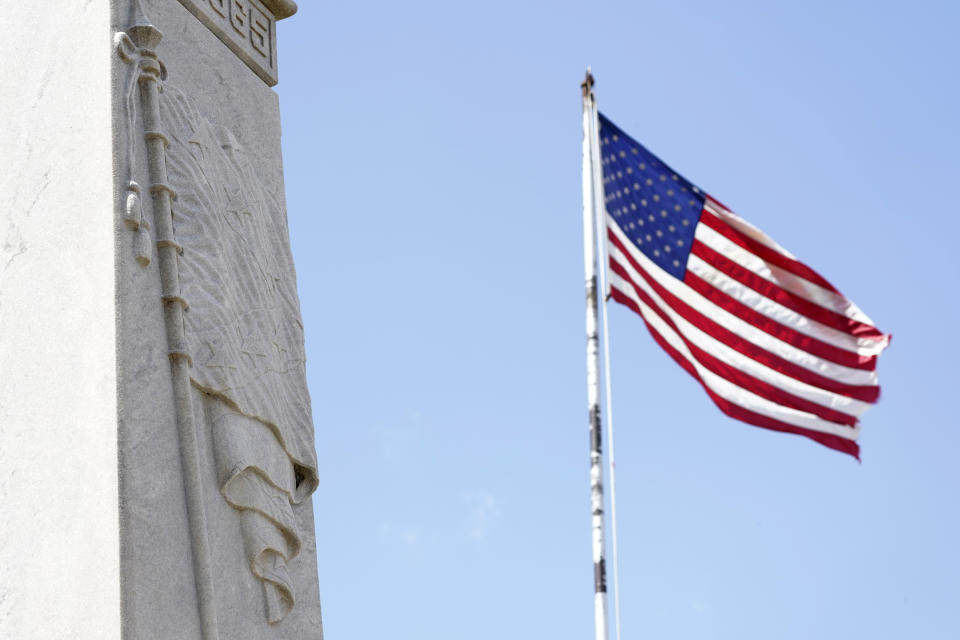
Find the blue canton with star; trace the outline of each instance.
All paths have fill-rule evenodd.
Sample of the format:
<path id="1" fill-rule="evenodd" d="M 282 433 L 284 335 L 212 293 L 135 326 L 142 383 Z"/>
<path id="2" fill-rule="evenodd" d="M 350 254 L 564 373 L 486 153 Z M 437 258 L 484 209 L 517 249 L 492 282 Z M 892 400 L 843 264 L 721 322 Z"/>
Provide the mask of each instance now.
<path id="1" fill-rule="evenodd" d="M 609 214 L 627 237 L 651 260 L 678 279 L 683 279 L 697 224 L 703 208 L 704 198 L 702 191 L 674 171 L 640 144 L 628 136 L 604 116 L 599 114 L 600 153 L 602 164 L 606 207 Z"/>

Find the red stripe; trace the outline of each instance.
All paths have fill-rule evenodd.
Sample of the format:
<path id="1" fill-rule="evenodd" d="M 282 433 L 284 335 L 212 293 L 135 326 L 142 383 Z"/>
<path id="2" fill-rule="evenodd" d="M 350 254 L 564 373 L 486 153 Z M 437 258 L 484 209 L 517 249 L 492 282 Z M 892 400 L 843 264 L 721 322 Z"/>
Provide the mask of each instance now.
<path id="1" fill-rule="evenodd" d="M 839 293 L 833 286 L 808 266 L 796 260 L 792 259 L 740 232 L 727 224 L 719 217 L 705 209 L 699 221 L 757 256 L 790 272 L 833 292 Z"/>
<path id="2" fill-rule="evenodd" d="M 665 289 L 636 262 L 613 232 L 608 230 L 608 237 L 613 244 L 617 246 L 630 264 L 671 308 L 702 331 L 735 350 L 781 373 L 807 383 L 835 393 L 871 403 L 876 402 L 879 395 L 879 387 L 874 385 L 852 385 L 818 374 L 757 346 L 693 309 Z M 624 269 L 611 258 L 609 267 L 627 280 L 631 279 Z"/>
<path id="3" fill-rule="evenodd" d="M 720 208 L 732 214 L 733 210 L 721 202 L 711 195 L 707 194 L 704 194 L 705 198 L 711 201 L 715 204 Z"/>
<path id="4" fill-rule="evenodd" d="M 671 328 L 684 342 L 694 358 L 713 373 L 742 388 L 780 405 L 814 414 L 822 419 L 839 424 L 853 426 L 858 422 L 856 417 L 821 405 L 796 395 L 752 375 L 734 366 L 724 362 L 700 348 L 688 339 L 664 310 L 630 279 L 619 272 L 621 266 L 617 265 L 617 273 L 629 283 L 637 296 Z"/>
<path id="5" fill-rule="evenodd" d="M 830 448 L 853 456 L 859 460 L 859 447 L 856 442 L 834 435 L 805 429 L 750 411 L 719 396 L 703 383 L 692 364 L 670 344 L 644 319 L 645 324 L 652 337 L 672 358 L 698 381 L 713 401 L 724 413 L 733 418 L 753 425 L 772 430 L 802 435 Z M 635 311 L 642 316 L 638 307 L 633 300 L 613 287 L 611 293 L 614 299 Z"/>
<path id="6" fill-rule="evenodd" d="M 768 317 L 713 286 L 688 269 L 683 282 L 714 304 L 770 335 L 818 357 L 847 367 L 871 371 L 875 369 L 877 357 L 856 354 L 797 331 Z"/>
<path id="7" fill-rule="evenodd" d="M 810 413 L 824 420 L 853 427 L 858 421 L 856 417 L 821 405 L 790 393 L 720 360 L 692 344 L 685 337 L 684 340 L 694 357 L 710 371 L 740 387 L 754 393 L 759 396 L 783 406 Z"/>
<path id="8" fill-rule="evenodd" d="M 707 393 L 719 408 L 727 415 L 738 420 L 760 427 L 776 431 L 796 434 L 804 436 L 832 449 L 846 453 L 859 460 L 859 445 L 854 441 L 834 435 L 798 427 L 749 410 L 720 397 L 701 382 Z"/>
<path id="9" fill-rule="evenodd" d="M 643 320 L 648 330 L 657 342 L 674 360 L 679 365 L 692 376 L 699 380 L 699 377 L 693 364 L 688 361 L 681 353 L 672 347 L 647 321 L 644 317 L 640 308 L 633 299 L 612 286 L 611 288 L 611 297 L 616 301 L 626 306 L 636 312 Z"/>
<path id="10" fill-rule="evenodd" d="M 885 338 L 884 334 L 875 327 L 827 309 L 807 299 L 790 292 L 762 277 L 698 240 L 694 240 L 691 252 L 727 275 L 764 296 L 792 310 L 802 314 L 824 325 L 859 338 Z"/>

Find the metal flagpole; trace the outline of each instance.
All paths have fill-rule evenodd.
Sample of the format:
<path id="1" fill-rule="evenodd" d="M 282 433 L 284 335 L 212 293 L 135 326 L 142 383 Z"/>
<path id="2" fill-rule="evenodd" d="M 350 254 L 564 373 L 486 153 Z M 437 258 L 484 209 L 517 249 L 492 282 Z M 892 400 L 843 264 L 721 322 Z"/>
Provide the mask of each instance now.
<path id="1" fill-rule="evenodd" d="M 604 540 L 604 511 L 601 433 L 599 398 L 599 375 L 597 266 L 595 209 L 596 199 L 593 166 L 596 135 L 594 109 L 593 78 L 588 68 L 584 82 L 581 84 L 583 105 L 582 178 L 585 280 L 586 290 L 586 337 L 587 385 L 590 445 L 590 468 L 592 523 L 592 544 L 594 573 L 595 640 L 607 640 L 607 603 Z"/>
<path id="2" fill-rule="evenodd" d="M 610 493 L 611 535 L 613 567 L 614 618 L 616 640 L 620 640 L 621 632 L 617 524 L 615 469 L 614 426 L 612 407 L 612 393 L 610 357 L 610 345 L 608 321 L 608 307 L 609 293 L 606 276 L 608 264 L 606 256 L 606 212 L 600 160 L 598 110 L 595 94 L 591 102 L 593 134 L 591 142 L 592 151 L 593 187 L 595 202 L 597 238 L 597 250 L 600 261 L 599 276 L 600 290 L 603 296 L 601 312 L 603 343 L 603 374 L 605 394 L 607 453 Z"/>

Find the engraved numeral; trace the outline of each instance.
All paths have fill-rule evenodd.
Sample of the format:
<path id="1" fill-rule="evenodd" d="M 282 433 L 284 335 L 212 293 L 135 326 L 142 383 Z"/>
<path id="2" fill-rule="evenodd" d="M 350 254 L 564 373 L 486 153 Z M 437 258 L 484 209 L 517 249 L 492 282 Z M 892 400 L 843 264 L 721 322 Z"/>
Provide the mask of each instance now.
<path id="1" fill-rule="evenodd" d="M 227 0 L 209 0 L 209 4 L 215 12 L 221 16 L 225 17 L 228 11 Z"/>
<path id="2" fill-rule="evenodd" d="M 271 86 L 276 83 L 276 34 L 274 17 L 269 7 L 279 0 L 178 0 L 186 7 L 259 76 Z M 121 53 L 125 60 L 137 52 L 132 49 L 129 54 Z M 5 0 L 0 0 L 1 7 Z"/>
<path id="3" fill-rule="evenodd" d="M 250 38 L 254 48 L 265 57 L 269 57 L 270 51 L 269 41 L 270 31 L 270 19 L 255 7 L 252 7 L 252 14 Z"/>
<path id="4" fill-rule="evenodd" d="M 250 16 L 250 7 L 247 0 L 231 0 L 231 21 L 236 31 L 245 36 L 249 30 Z"/>

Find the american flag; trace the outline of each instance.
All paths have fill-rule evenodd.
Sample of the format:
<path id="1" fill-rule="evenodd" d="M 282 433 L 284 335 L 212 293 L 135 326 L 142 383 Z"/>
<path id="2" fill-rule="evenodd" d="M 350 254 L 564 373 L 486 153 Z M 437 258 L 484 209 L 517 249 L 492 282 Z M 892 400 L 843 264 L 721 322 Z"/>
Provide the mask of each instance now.
<path id="1" fill-rule="evenodd" d="M 859 459 L 858 418 L 880 395 L 875 361 L 890 341 L 857 306 L 813 270 L 757 229 L 674 171 L 600 113 L 599 132 L 605 198 L 610 297 L 641 314 L 653 338 L 681 366 L 697 379 L 717 406 L 729 416 L 760 427 L 802 435 Z"/>

